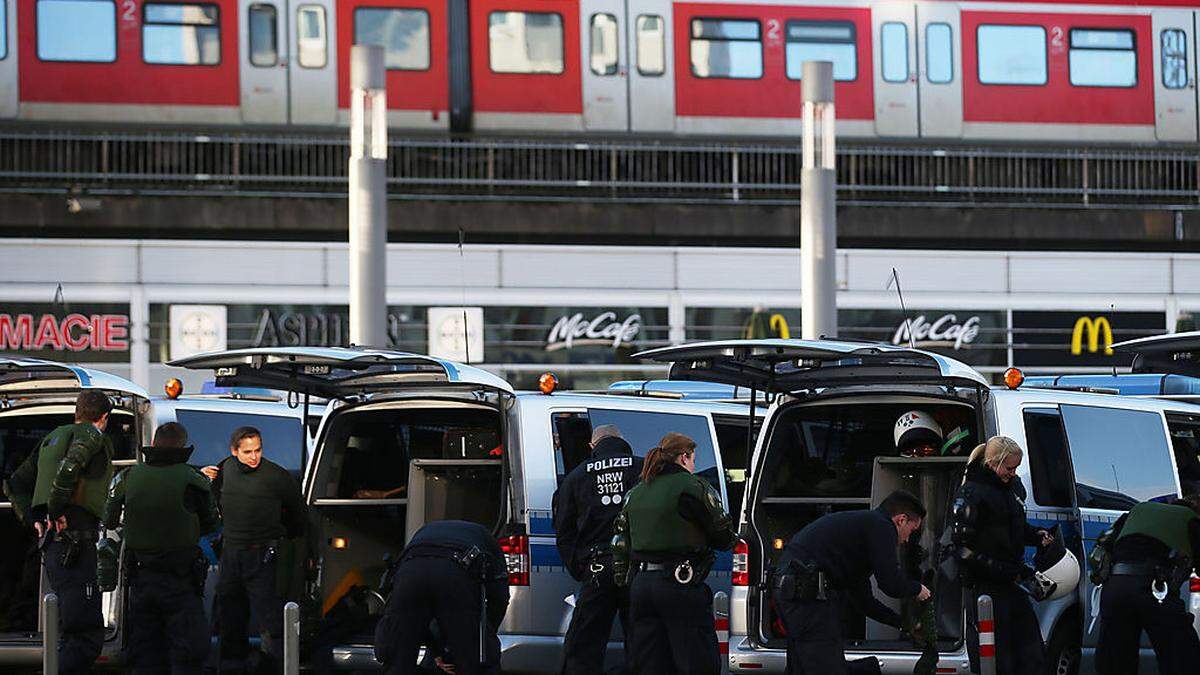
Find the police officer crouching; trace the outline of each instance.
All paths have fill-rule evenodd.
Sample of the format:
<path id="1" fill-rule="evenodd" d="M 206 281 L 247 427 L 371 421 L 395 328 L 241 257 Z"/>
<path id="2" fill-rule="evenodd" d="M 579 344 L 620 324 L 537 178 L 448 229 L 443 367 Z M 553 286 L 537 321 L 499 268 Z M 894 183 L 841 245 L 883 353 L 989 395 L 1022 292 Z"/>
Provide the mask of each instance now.
<path id="1" fill-rule="evenodd" d="M 920 527 L 926 512 L 919 500 L 910 493 L 898 490 L 886 497 L 875 510 L 863 511 L 845 511 L 822 516 L 799 531 L 786 545 L 771 580 L 773 596 L 787 631 L 787 672 L 794 675 L 837 675 L 849 672 L 845 658 L 842 627 L 848 603 L 868 617 L 897 628 L 901 627 L 900 616 L 873 596 L 869 580 L 873 575 L 881 591 L 894 598 L 928 599 L 931 591 L 903 573 L 897 555 L 897 547 Z"/>
<path id="2" fill-rule="evenodd" d="M 1134 675 L 1138 672 L 1140 638 L 1143 630 L 1148 634 L 1158 660 L 1158 672 L 1164 675 L 1183 675 L 1197 672 L 1200 662 L 1200 639 L 1178 590 L 1193 571 L 1200 572 L 1200 496 L 1191 496 L 1170 504 L 1152 502 L 1140 503 L 1118 521 L 1113 529 L 1102 536 L 1093 552 L 1093 583 L 1103 583 L 1100 604 L 1100 624 L 1096 655 L 1097 670 L 1102 675 Z M 1111 557 L 1111 568 L 1103 558 L 1107 551 Z"/>
<path id="3" fill-rule="evenodd" d="M 554 522 L 557 538 L 557 547 L 568 571 L 580 583 L 570 624 L 564 640 L 562 674 L 603 673 L 605 653 L 614 618 L 620 616 L 622 629 L 628 633 L 629 592 L 627 588 L 617 586 L 613 578 L 611 545 L 614 521 L 620 513 L 626 493 L 638 483 L 643 464 L 642 459 L 633 455 L 631 448 L 614 425 L 601 425 L 594 430 L 591 441 L 592 455 L 566 475 L 554 497 Z"/>
<path id="4" fill-rule="evenodd" d="M 200 673 L 210 646 L 210 633 L 203 606 L 203 590 L 209 564 L 197 544 L 200 537 L 216 530 L 220 523 L 208 480 L 186 463 L 192 451 L 184 426 L 172 421 L 157 428 L 152 447 L 142 449 L 143 463 L 120 472 L 112 482 L 103 524 L 107 531 L 99 546 L 99 577 L 102 590 L 111 591 L 117 586 L 117 562 L 123 535 L 125 543 L 129 604 L 129 655 L 134 674 L 168 672 L 176 674 Z"/>
<path id="5" fill-rule="evenodd" d="M 738 537 L 715 489 L 703 479 L 694 475 L 696 442 L 681 433 L 670 432 L 646 456 L 640 484 L 628 493 L 622 513 L 616 521 L 613 542 L 613 574 L 618 585 L 630 584 L 630 667 L 634 673 L 706 675 L 720 672 L 720 658 L 714 624 L 711 589 L 704 582 L 715 559 L 712 549 L 730 550 Z"/>
<path id="6" fill-rule="evenodd" d="M 507 568 L 504 555 L 490 531 L 478 524 L 464 521 L 446 520 L 430 522 L 417 531 L 401 554 L 384 610 L 375 632 L 375 655 L 390 675 L 408 675 L 420 672 L 417 661 L 420 645 L 429 643 L 431 633 L 437 633 L 444 652 L 457 675 L 499 674 L 500 648 L 497 631 L 507 610 L 509 595 Z"/>

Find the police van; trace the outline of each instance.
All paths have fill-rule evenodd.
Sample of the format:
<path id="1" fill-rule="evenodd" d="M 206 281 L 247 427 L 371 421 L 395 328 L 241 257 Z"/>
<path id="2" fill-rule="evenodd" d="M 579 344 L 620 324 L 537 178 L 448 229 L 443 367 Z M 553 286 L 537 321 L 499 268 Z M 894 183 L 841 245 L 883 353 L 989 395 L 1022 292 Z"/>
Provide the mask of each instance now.
<path id="1" fill-rule="evenodd" d="M 143 388 L 125 379 L 93 369 L 35 359 L 0 357 L 0 474 L 6 479 L 36 447 L 43 437 L 56 427 L 74 422 L 74 401 L 82 390 L 97 390 L 106 393 L 114 404 L 105 433 L 112 439 L 117 467 L 136 463 L 138 450 L 149 441 L 152 429 L 150 396 Z M 31 528 L 19 525 L 7 496 L 0 494 L 0 618 L 0 665 L 36 664 L 41 662 L 41 626 L 37 609 L 39 599 L 44 591 L 36 536 Z M 114 593 L 104 593 L 103 610 L 106 627 L 106 639 L 100 662 L 118 660 L 122 639 L 120 618 L 122 603 L 115 600 L 123 596 L 119 587 Z"/>
<path id="2" fill-rule="evenodd" d="M 423 355 L 357 348 L 297 348 L 229 350 L 177 360 L 171 365 L 215 371 L 217 385 L 259 387 L 329 400 L 304 477 L 303 492 L 310 510 L 312 558 L 307 616 L 328 625 L 347 597 L 366 597 L 369 614 L 342 628 L 353 635 L 332 649 L 336 667 L 373 668 L 373 620 L 380 610 L 379 584 L 389 559 L 401 551 L 409 537 L 425 522 L 448 518 L 470 520 L 491 527 L 506 554 L 511 588 L 510 605 L 500 635 L 505 672 L 556 673 L 577 584 L 567 573 L 556 548 L 551 499 L 561 478 L 589 454 L 588 441 L 595 425 L 615 424 L 638 454 L 645 454 L 668 430 L 687 434 L 697 441 L 697 472 L 711 482 L 728 505 L 740 503 L 742 480 L 753 434 L 746 403 L 684 400 L 682 394 L 639 384 L 620 388 L 621 394 L 554 392 L 553 377 L 544 377 L 541 392 L 517 392 L 505 381 L 481 369 Z M 710 579 L 716 593 L 729 593 L 731 556 L 727 556 Z M 609 658 L 618 658 L 621 645 L 610 642 Z"/>
<path id="3" fill-rule="evenodd" d="M 734 554 L 728 666 L 735 673 L 784 672 L 786 639 L 766 586 L 766 575 L 793 534 L 821 515 L 841 510 L 871 508 L 894 489 L 903 488 L 921 497 L 929 511 L 919 542 L 926 551 L 935 551 L 971 448 L 999 433 L 1014 438 L 1027 452 L 1018 474 L 1028 490 L 1026 505 L 1029 520 L 1040 527 L 1059 525 L 1068 545 L 1082 562 L 1098 536 L 1136 502 L 1176 498 L 1181 487 L 1173 441 L 1200 438 L 1200 408 L 1184 402 L 1070 390 L 1021 387 L 1017 372 L 1008 373 L 1008 387 L 992 387 L 984 377 L 963 363 L 923 350 L 844 341 L 767 339 L 705 342 L 651 350 L 639 356 L 671 365 L 671 379 L 724 383 L 766 392 L 772 402 L 749 465 L 740 525 L 743 540 Z M 1085 578 L 1072 596 L 1037 604 L 1037 612 L 1055 673 L 1074 673 L 1093 659 L 1098 627 L 1092 621 L 1097 599 Z M 896 630 L 859 615 L 847 631 L 848 658 L 875 656 L 886 673 L 911 673 L 921 651 Z M 953 579 L 938 579 L 938 673 L 968 673 L 969 665 L 964 641 L 962 596 Z M 933 457 L 901 457 L 894 448 L 893 429 L 898 417 L 915 409 L 933 416 L 944 430 L 958 429 L 963 437 L 957 446 Z M 1148 642 L 1142 651 L 1144 668 L 1154 667 Z M 913 574 L 932 569 L 931 560 L 914 564 Z M 875 591 L 880 600 L 899 610 L 899 603 Z"/>

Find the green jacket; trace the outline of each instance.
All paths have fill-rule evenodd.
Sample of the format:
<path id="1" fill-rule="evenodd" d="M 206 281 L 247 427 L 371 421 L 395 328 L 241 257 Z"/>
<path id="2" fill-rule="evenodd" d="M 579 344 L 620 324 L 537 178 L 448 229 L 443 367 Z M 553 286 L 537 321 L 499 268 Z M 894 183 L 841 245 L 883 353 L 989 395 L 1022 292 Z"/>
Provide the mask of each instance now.
<path id="1" fill-rule="evenodd" d="M 110 531 L 121 527 L 126 547 L 133 552 L 158 553 L 196 548 L 200 536 L 217 530 L 220 520 L 207 478 L 185 463 L 189 450 L 145 449 L 145 463 L 131 467 L 118 474 L 111 484 L 108 502 L 103 522 L 105 528 Z"/>
<path id="2" fill-rule="evenodd" d="M 66 508 L 71 505 L 79 506 L 99 519 L 103 516 L 108 487 L 113 475 L 112 459 L 114 452 L 111 440 L 91 423 L 77 423 L 58 427 L 50 432 L 10 477 L 5 487 L 19 519 L 26 524 L 47 516 L 52 519 L 64 514 Z"/>
<path id="3" fill-rule="evenodd" d="M 1193 510 L 1185 506 L 1170 505 L 1154 502 L 1144 502 L 1134 506 L 1125 518 L 1116 543 L 1132 535 L 1143 535 L 1159 541 L 1184 556 L 1191 557 L 1193 548 L 1189 531 L 1200 518 Z"/>

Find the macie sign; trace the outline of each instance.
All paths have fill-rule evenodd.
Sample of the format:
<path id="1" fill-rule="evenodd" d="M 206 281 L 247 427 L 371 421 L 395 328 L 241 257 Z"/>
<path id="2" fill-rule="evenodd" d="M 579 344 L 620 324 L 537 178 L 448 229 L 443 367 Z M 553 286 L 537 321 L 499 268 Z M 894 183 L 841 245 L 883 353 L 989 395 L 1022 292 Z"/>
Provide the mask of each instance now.
<path id="1" fill-rule="evenodd" d="M 36 352 L 46 350 L 61 352 L 123 352 L 129 349 L 128 335 L 129 317 L 123 314 L 96 314 L 88 315 L 73 313 L 61 317 L 50 313 L 0 313 L 0 351 Z"/>

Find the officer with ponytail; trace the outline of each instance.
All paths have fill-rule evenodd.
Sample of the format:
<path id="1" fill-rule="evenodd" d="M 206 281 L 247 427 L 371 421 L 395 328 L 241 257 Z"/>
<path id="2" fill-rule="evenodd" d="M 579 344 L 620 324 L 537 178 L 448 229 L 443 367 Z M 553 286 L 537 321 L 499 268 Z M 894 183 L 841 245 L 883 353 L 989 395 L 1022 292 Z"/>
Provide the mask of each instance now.
<path id="1" fill-rule="evenodd" d="M 616 583 L 630 586 L 630 656 L 632 673 L 707 675 L 720 672 L 720 660 L 712 606 L 712 591 L 704 581 L 715 559 L 713 550 L 730 550 L 738 537 L 715 489 L 694 474 L 696 442 L 681 433 L 670 432 L 646 456 L 639 485 L 629 492 L 623 509 L 615 524 L 613 543 L 613 570 Z"/>

